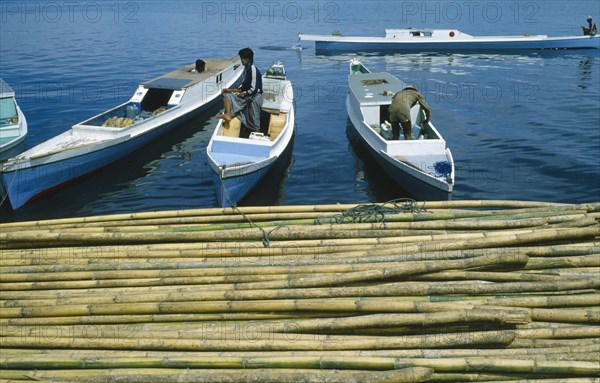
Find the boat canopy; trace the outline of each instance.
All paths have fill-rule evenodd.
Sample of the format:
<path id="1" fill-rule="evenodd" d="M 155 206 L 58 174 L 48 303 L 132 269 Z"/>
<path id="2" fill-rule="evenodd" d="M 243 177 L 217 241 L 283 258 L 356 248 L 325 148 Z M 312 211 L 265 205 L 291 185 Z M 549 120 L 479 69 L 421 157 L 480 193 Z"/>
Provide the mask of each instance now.
<path id="1" fill-rule="evenodd" d="M 390 105 L 393 94 L 405 88 L 408 85 L 394 76 L 386 72 L 380 72 L 378 73 L 360 73 L 349 75 L 349 86 L 352 92 L 359 101 L 361 105 Z"/>
<path id="2" fill-rule="evenodd" d="M 211 59 L 205 61 L 205 67 L 204 71 L 200 72 L 197 71 L 195 65 L 190 65 L 180 68 L 141 84 L 143 86 L 148 89 L 184 90 L 192 86 L 224 71 L 233 62 L 230 60 L 215 60 Z"/>
<path id="3" fill-rule="evenodd" d="M 177 90 L 181 90 L 187 87 L 191 81 L 187 79 L 161 77 L 144 83 L 144 87 L 150 89 L 158 89 Z"/>

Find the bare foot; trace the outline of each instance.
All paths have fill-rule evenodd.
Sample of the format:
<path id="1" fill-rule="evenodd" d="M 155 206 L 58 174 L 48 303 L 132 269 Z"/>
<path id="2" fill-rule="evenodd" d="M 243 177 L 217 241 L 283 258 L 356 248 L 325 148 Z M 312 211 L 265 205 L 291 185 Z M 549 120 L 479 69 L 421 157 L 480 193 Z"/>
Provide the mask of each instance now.
<path id="1" fill-rule="evenodd" d="M 224 120 L 228 122 L 232 120 L 233 117 L 229 114 L 220 114 L 216 116 L 216 117 Z"/>

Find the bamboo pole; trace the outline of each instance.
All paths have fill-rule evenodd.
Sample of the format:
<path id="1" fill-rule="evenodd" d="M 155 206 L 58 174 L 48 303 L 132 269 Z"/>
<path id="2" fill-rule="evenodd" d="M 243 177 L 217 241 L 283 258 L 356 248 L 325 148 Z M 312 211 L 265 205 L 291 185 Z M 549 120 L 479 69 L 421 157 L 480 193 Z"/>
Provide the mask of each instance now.
<path id="1" fill-rule="evenodd" d="M 117 214 L 100 216 L 76 218 L 68 218 L 22 223 L 9 223 L 0 225 L 0 229 L 14 227 L 24 227 L 93 222 L 128 221 L 133 221 L 142 219 L 201 216 L 239 215 L 235 209 L 216 209 L 201 209 L 157 212 L 135 213 Z M 553 209 L 568 208 L 587 211 L 597 211 L 596 204 L 588 204 L 572 205 L 541 202 L 497 200 L 474 200 L 470 201 L 433 201 L 422 204 L 425 209 L 453 209 L 465 208 L 490 209 L 494 208 L 515 209 Z M 333 205 L 314 205 L 243 207 L 237 208 L 245 214 L 271 213 L 290 212 L 338 212 L 359 206 L 355 204 L 337 204 Z"/>
<path id="2" fill-rule="evenodd" d="M 600 234 L 600 230 L 597 226 L 581 228 L 574 228 L 567 230 L 545 229 L 522 229 L 495 231 L 485 235 L 478 233 L 423 235 L 405 237 L 369 238 L 348 239 L 343 237 L 335 236 L 335 241 L 326 239 L 314 240 L 301 238 L 289 240 L 289 233 L 280 233 L 274 229 L 268 236 L 273 239 L 271 246 L 279 247 L 296 246 L 300 243 L 303 247 L 364 244 L 379 245 L 429 241 L 446 242 L 455 243 L 449 249 L 466 247 L 467 241 L 488 243 L 490 245 L 524 243 L 581 238 L 593 238 Z M 226 241 L 259 241 L 263 239 L 263 235 L 259 230 L 245 230 L 228 231 L 219 236 L 217 232 L 146 233 L 105 233 L 101 234 L 49 233 L 32 231 L 5 233 L 0 233 L 0 248 L 7 249 L 29 247 L 73 245 L 83 244 L 90 245 L 122 244 L 196 242 L 201 241 L 211 242 Z"/>
<path id="3" fill-rule="evenodd" d="M 485 230 L 544 226 L 549 225 L 567 226 L 572 227 L 594 225 L 597 213 L 592 214 L 574 211 L 558 215 L 545 213 L 542 217 L 536 217 L 516 219 L 511 216 L 496 215 L 491 219 L 474 220 L 470 217 L 447 220 L 398 221 L 394 220 L 374 223 L 347 223 L 314 225 L 315 218 L 321 218 L 330 217 L 330 214 L 302 214 L 296 213 L 288 215 L 274 214 L 264 215 L 255 215 L 248 217 L 256 222 L 250 223 L 240 217 L 236 223 L 229 217 L 203 217 L 168 220 L 149 220 L 102 222 L 83 224 L 38 226 L 36 230 L 44 230 L 48 232 L 64 231 L 79 232 L 113 232 L 174 231 L 204 231 L 246 229 L 254 227 L 289 227 L 296 231 L 366 230 L 394 229 L 417 230 Z M 3 232 L 16 232 L 21 231 L 22 227 L 5 227 Z M 478 213 L 479 218 L 483 213 Z"/>
<path id="4" fill-rule="evenodd" d="M 493 306 L 542 308 L 587 307 L 600 307 L 600 294 L 595 292 L 586 294 L 567 294 L 552 296 L 491 296 L 487 295 L 475 296 L 446 295 L 418 296 L 412 296 L 404 295 L 402 300 L 388 297 L 362 297 L 358 296 L 342 298 L 306 298 L 301 301 L 307 305 L 320 302 L 324 305 L 336 304 L 336 309 L 344 311 L 355 311 L 366 312 L 379 310 L 383 311 L 406 312 L 429 312 L 443 310 L 447 307 L 451 308 L 460 305 L 464 307 L 472 307 L 482 305 Z M 122 303 L 143 303 L 168 301 L 175 302 L 218 300 L 216 296 L 206 296 L 204 292 L 186 291 L 177 292 L 160 292 L 139 294 L 128 292 L 116 291 L 112 294 L 101 291 L 97 294 L 69 295 L 49 297 L 42 299 L 19 299 L 0 301 L 0 307 L 10 308 L 14 307 L 53 306 Z M 282 307 L 289 304 L 296 308 L 308 307 L 303 305 L 298 302 L 286 303 L 287 299 L 281 298 Z M 448 301 L 452 306 L 447 305 Z"/>
<path id="5" fill-rule="evenodd" d="M 452 383 L 461 382 L 499 383 L 600 383 L 600 378 L 583 378 L 579 377 L 575 378 L 563 378 L 553 379 L 543 375 L 537 374 L 509 374 L 465 373 L 435 373 L 429 378 L 428 382 L 433 382 L 437 383 L 448 382 Z"/>
<path id="6" fill-rule="evenodd" d="M 119 215 L 0 225 L 0 352 L 4 378 L 26 379 L 33 368 L 57 368 L 55 372 L 39 371 L 35 379 L 94 381 L 145 381 L 258 378 L 242 374 L 260 371 L 272 378 L 283 367 L 297 379 L 325 379 L 324 371 L 356 370 L 360 374 L 403 367 L 432 368 L 434 382 L 464 379 L 565 379 L 597 377 L 600 373 L 596 356 L 600 349 L 600 282 L 596 276 L 600 268 L 600 203 L 574 205 L 526 203 L 507 201 L 453 201 L 419 205 L 427 210 L 385 215 L 385 222 L 343 223 L 315 225 L 315 219 L 329 223 L 352 205 L 246 209 L 255 225 L 251 225 L 235 210 L 211 209 Z M 264 248 L 259 227 L 269 233 L 270 247 Z"/>
<path id="7" fill-rule="evenodd" d="M 600 374 L 600 366 L 598 362 L 588 361 L 573 361 L 487 358 L 476 357 L 431 359 L 427 358 L 405 358 L 367 357 L 358 358 L 337 356 L 295 356 L 294 358 L 271 356 L 267 357 L 174 357 L 168 358 L 152 357 L 130 358 L 86 358 L 66 360 L 62 358 L 51 357 L 21 358 L 1 358 L 1 368 L 16 370 L 81 369 L 166 368 L 207 369 L 218 367 L 244 369 L 322 369 L 341 370 L 345 369 L 364 370 L 399 370 L 407 368 L 422 367 L 437 372 L 464 372 L 529 373 L 553 375 L 594 376 Z"/>
<path id="8" fill-rule="evenodd" d="M 295 383 L 299 381 L 305 382 L 340 383 L 354 382 L 359 383 L 409 383 L 425 381 L 432 373 L 432 369 L 422 368 L 408 368 L 408 369 L 384 371 L 344 371 L 330 370 L 322 371 L 302 369 L 297 370 L 285 369 L 263 369 L 235 371 L 223 369 L 219 370 L 179 370 L 157 369 L 113 370 L 108 371 L 100 370 L 24 371 L 5 371 L 5 374 L 17 377 L 23 376 L 35 381 L 55 381 L 59 379 L 66 381 L 72 380 L 80 382 L 98 381 L 103 382 L 117 381 L 125 383 L 177 381 L 183 383 L 247 383 L 252 382 L 275 383 Z"/>
<path id="9" fill-rule="evenodd" d="M 359 350 L 313 351 L 276 351 L 243 352 L 235 351 L 213 352 L 208 351 L 198 352 L 157 351 L 107 350 L 96 349 L 84 350 L 27 349 L 19 348 L 2 350 L 2 357 L 20 358 L 25 357 L 48 356 L 53 358 L 74 359 L 83 359 L 106 358 L 116 359 L 139 358 L 173 358 L 234 357 L 240 358 L 255 357 L 265 358 L 274 357 L 285 357 L 289 358 L 315 356 L 336 357 L 340 356 L 352 358 L 367 357 L 376 357 L 412 359 L 474 357 L 493 357 L 501 359 L 512 359 L 519 358 L 535 360 L 554 355 L 577 355 L 584 353 L 593 355 L 600 350 L 600 344 L 543 348 L 502 348 L 422 349 Z"/>
<path id="10" fill-rule="evenodd" d="M 95 338 L 93 343 L 86 338 L 72 337 L 54 337 L 50 338 L 10 336 L 2 338 L 4 347 L 26 347 L 94 349 L 98 348 L 122 350 L 138 350 L 143 349 L 193 351 L 223 351 L 227 350 L 246 351 L 273 350 L 349 350 L 427 348 L 471 346 L 478 345 L 509 345 L 514 339 L 515 331 L 473 331 L 456 334 L 451 334 L 441 337 L 437 334 L 433 335 L 388 337 L 350 336 L 337 335 L 333 336 L 323 335 L 304 335 L 302 340 L 298 335 L 291 334 L 283 337 L 276 337 L 257 341 L 253 339 L 212 339 L 198 340 L 190 339 L 122 338 L 116 339 Z"/>
<path id="11" fill-rule="evenodd" d="M 460 260 L 413 262 L 406 262 L 401 266 L 343 273 L 334 273 L 308 277 L 301 277 L 293 275 L 289 275 L 283 280 L 278 281 L 235 283 L 235 289 L 248 289 L 252 290 L 261 289 L 311 287 L 330 286 L 351 283 L 384 280 L 428 272 L 453 269 L 478 267 L 495 265 L 499 266 L 524 265 L 528 258 L 524 255 L 490 255 Z M 91 281 L 61 281 L 6 283 L 0 283 L 0 290 L 56 289 L 69 288 L 86 288 L 98 286 L 107 287 L 128 286 L 141 284 L 141 280 L 93 280 Z M 201 282 L 196 278 L 190 277 L 188 278 L 179 278 L 175 281 L 169 278 L 156 278 L 146 282 L 146 285 L 168 284 L 172 283 L 185 284 L 197 284 Z"/>
<path id="12" fill-rule="evenodd" d="M 563 295 L 570 290 L 574 293 L 597 293 L 600 281 L 593 280 L 584 280 L 541 282 L 512 282 L 493 284 L 486 284 L 467 282 L 458 282 L 450 284 L 439 282 L 403 282 L 387 283 L 383 285 L 372 285 L 348 287 L 330 287 L 295 289 L 238 290 L 221 285 L 219 291 L 215 287 L 199 291 L 199 286 L 181 286 L 120 289 L 105 289 L 78 291 L 66 295 L 63 291 L 25 291 L 12 293 L 7 291 L 0 292 L 4 299 L 19 299 L 24 298 L 37 299 L 71 297 L 93 294 L 146 294 L 156 291 L 168 292 L 167 299 L 178 301 L 194 300 L 199 301 L 280 299 L 305 299 L 359 297 L 396 297 L 468 295 L 474 296 L 483 295 L 526 293 L 539 293 L 550 294 L 556 291 Z M 0 316 L 8 312 L 2 309 Z"/>

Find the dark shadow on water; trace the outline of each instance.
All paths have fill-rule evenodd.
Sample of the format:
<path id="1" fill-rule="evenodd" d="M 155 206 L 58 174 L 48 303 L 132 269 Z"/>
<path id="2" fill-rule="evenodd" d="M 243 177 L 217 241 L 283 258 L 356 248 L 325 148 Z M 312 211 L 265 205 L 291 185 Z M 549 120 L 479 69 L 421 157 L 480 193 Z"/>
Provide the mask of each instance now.
<path id="1" fill-rule="evenodd" d="M 204 111 L 155 140 L 151 143 L 131 153 L 124 158 L 94 172 L 86 175 L 72 183 L 51 192 L 23 206 L 16 211 L 11 210 L 7 201 L 0 206 L 0 222 L 39 220 L 64 217 L 103 214 L 101 212 L 80 213 L 81 209 L 88 203 L 102 198 L 104 194 L 126 190 L 132 182 L 148 175 L 154 170 L 152 163 L 160 159 L 163 154 L 173 150 L 173 147 L 191 137 L 199 131 L 211 128 L 211 118 L 221 110 L 221 105 L 217 102 Z"/>
<path id="2" fill-rule="evenodd" d="M 346 133 L 349 143 L 349 149 L 355 161 L 356 185 L 360 183 L 365 183 L 365 191 L 373 202 L 384 202 L 400 198 L 410 198 L 414 197 L 394 182 L 384 171 L 379 165 L 370 153 L 361 138 L 352 125 L 351 120 L 347 118 Z"/>
<path id="3" fill-rule="evenodd" d="M 21 153 L 27 149 L 26 144 L 27 136 L 23 141 L 19 143 L 15 146 L 11 148 L 0 153 L 0 162 L 8 159 L 12 157 L 16 156 Z"/>

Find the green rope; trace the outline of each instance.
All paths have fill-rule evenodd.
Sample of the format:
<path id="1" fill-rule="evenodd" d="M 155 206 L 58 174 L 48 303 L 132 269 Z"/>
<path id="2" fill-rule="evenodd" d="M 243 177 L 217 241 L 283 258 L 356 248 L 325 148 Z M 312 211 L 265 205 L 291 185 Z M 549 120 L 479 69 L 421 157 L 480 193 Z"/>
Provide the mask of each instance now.
<path id="1" fill-rule="evenodd" d="M 417 201 L 406 198 L 389 200 L 382 205 L 376 204 L 360 205 L 356 207 L 345 210 L 339 215 L 328 218 L 315 218 L 315 224 L 319 225 L 324 223 L 331 224 L 362 223 L 385 223 L 386 219 L 386 215 L 392 215 L 404 213 L 418 213 L 426 211 L 423 207 L 417 206 Z"/>

